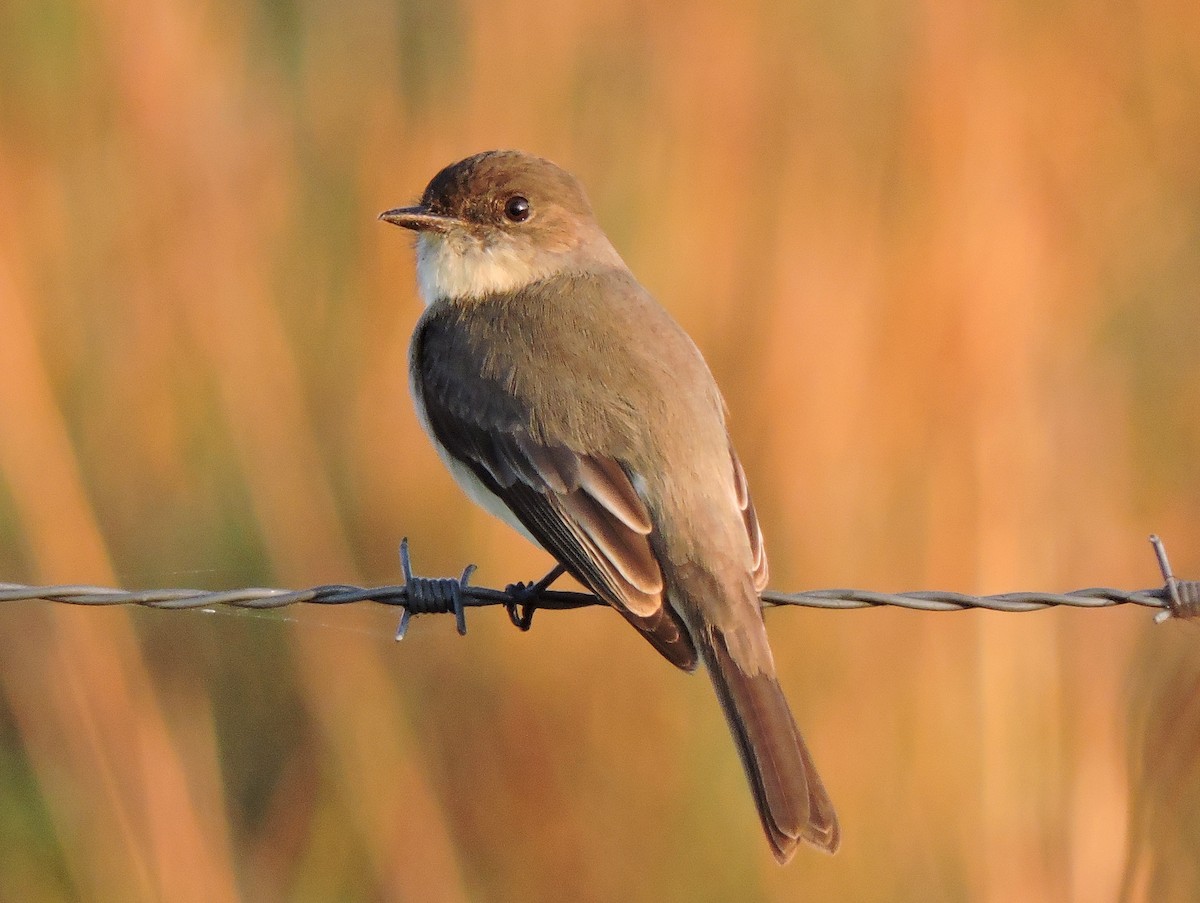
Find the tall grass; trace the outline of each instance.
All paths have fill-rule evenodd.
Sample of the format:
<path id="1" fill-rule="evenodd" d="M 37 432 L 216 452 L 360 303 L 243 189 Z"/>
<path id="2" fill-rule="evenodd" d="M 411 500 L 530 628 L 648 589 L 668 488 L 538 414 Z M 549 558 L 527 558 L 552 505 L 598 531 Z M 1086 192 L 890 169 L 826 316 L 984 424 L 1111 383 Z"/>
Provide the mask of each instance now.
<path id="1" fill-rule="evenodd" d="M 969 591 L 1155 583 L 1145 533 L 1165 534 L 1180 574 L 1200 575 L 1200 165 L 1200 14 L 1194 4 L 808 4 L 460 3 L 9 0 L 0 7 L 0 578 L 14 581 L 219 586 L 396 580 L 398 538 L 411 536 L 419 569 L 450 574 L 472 560 L 491 586 L 540 575 L 548 560 L 460 497 L 418 428 L 406 392 L 406 342 L 419 310 L 408 242 L 374 215 L 415 197 L 438 166 L 477 150 L 514 145 L 552 157 L 583 178 L 603 223 L 637 274 L 697 338 L 722 383 L 768 539 L 775 587 L 949 588 Z M 464 642 L 442 621 L 419 621 L 402 647 L 389 642 L 393 614 L 365 608 L 255 616 L 82 610 L 29 602 L 0 609 L 0 897 L 24 900 L 445 900 L 516 899 L 1013 900 L 1194 899 L 1200 895 L 1197 634 L 1188 624 L 1151 629 L 1143 612 L 1072 612 L 1031 615 L 775 612 L 767 618 L 785 685 L 842 816 L 846 845 L 835 859 L 807 853 L 782 871 L 767 856 L 734 753 L 706 682 L 675 673 L 607 611 L 541 615 L 527 637 L 482 611 Z"/>

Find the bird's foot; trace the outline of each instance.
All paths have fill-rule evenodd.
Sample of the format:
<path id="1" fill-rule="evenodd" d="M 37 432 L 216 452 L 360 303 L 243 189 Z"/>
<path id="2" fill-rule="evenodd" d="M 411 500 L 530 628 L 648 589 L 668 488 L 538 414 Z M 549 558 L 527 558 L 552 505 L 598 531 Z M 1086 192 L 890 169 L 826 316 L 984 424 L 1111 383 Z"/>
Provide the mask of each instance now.
<path id="1" fill-rule="evenodd" d="M 537 601 L 546 589 L 565 572 L 565 566 L 558 564 L 540 580 L 533 582 L 521 582 L 510 584 L 505 588 L 505 592 L 510 598 L 504 605 L 512 623 L 522 632 L 530 629 Z"/>

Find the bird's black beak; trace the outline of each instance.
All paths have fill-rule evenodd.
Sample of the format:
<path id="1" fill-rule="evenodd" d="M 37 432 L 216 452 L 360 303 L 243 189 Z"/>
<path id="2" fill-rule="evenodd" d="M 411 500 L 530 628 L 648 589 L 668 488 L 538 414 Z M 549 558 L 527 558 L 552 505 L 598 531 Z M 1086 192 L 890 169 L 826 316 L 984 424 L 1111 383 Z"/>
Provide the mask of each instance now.
<path id="1" fill-rule="evenodd" d="M 445 232 L 458 221 L 452 217 L 442 215 L 434 213 L 427 207 L 422 204 L 410 207 L 398 208 L 386 211 L 379 215 L 379 219 L 414 231 L 428 231 Z"/>

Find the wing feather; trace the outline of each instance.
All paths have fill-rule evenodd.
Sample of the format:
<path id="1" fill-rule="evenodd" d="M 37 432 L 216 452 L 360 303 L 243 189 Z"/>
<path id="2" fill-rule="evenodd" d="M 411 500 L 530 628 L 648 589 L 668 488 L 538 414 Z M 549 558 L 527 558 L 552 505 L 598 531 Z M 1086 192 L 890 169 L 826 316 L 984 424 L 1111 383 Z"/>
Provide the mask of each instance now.
<path id="1" fill-rule="evenodd" d="M 630 530 L 644 536 L 650 534 L 653 527 L 649 514 L 628 477 L 617 463 L 611 459 L 599 458 L 585 458 L 580 461 L 580 483 L 582 488 Z"/>
<path id="2" fill-rule="evenodd" d="M 768 585 L 769 572 L 763 536 L 749 490 L 746 476 L 744 470 L 731 446 L 730 450 L 734 473 L 734 485 L 738 505 L 742 512 L 751 546 L 753 565 L 752 576 L 755 590 L 761 593 Z"/>

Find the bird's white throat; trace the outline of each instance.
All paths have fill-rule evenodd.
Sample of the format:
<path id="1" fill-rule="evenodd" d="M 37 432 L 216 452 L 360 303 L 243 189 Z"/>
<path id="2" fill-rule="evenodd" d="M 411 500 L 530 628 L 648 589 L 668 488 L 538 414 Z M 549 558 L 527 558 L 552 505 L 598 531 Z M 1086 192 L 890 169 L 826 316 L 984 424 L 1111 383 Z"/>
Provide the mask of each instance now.
<path id="1" fill-rule="evenodd" d="M 427 307 L 439 299 L 476 298 L 515 291 L 544 276 L 543 268 L 529 259 L 530 255 L 509 244 L 499 243 L 488 245 L 471 237 L 424 232 L 417 237 L 417 275 L 421 295 Z"/>

